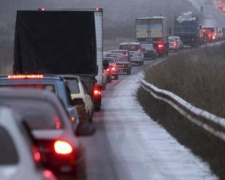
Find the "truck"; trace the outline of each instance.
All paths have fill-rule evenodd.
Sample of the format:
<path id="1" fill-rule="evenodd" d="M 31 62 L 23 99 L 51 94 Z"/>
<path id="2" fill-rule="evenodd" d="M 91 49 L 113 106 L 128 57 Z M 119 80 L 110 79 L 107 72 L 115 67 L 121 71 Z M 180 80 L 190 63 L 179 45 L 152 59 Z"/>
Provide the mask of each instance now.
<path id="1" fill-rule="evenodd" d="M 168 55 L 169 48 L 168 37 L 169 36 L 168 21 L 167 17 L 159 16 L 155 16 L 151 17 L 143 17 L 137 18 L 135 19 L 136 35 L 136 41 L 137 41 L 141 43 L 150 43 L 154 45 L 154 47 L 157 51 L 158 55 L 165 56 L 163 55 Z"/>
<path id="2" fill-rule="evenodd" d="M 181 16 L 175 17 L 174 24 L 174 34 L 175 36 L 179 36 L 181 40 L 182 40 L 184 45 L 187 45 L 193 47 L 197 47 L 204 42 L 204 36 L 201 36 L 201 25 L 198 17 L 193 15 L 193 13 L 189 11 L 190 12 L 184 13 L 183 12 Z"/>
<path id="3" fill-rule="evenodd" d="M 36 73 L 64 75 L 77 75 L 81 77 L 85 83 L 93 99 L 96 110 L 100 110 L 101 106 L 101 92 L 103 84 L 102 78 L 103 64 L 103 36 L 102 32 L 103 24 L 103 8 L 69 9 L 49 9 L 41 8 L 37 10 L 18 10 L 17 13 L 15 31 L 14 54 L 13 74 L 31 74 Z"/>

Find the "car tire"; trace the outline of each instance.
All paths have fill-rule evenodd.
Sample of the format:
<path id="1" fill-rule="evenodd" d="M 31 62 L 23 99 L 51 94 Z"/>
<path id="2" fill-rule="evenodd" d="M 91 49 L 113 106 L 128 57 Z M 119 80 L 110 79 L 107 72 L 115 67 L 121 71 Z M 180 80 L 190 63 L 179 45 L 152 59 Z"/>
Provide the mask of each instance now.
<path id="1" fill-rule="evenodd" d="M 114 76 L 115 80 L 118 80 L 118 74 Z"/>
<path id="2" fill-rule="evenodd" d="M 131 74 L 131 70 L 130 68 L 127 72 L 128 76 L 129 75 Z"/>
<path id="3" fill-rule="evenodd" d="M 100 111 L 101 110 L 101 106 L 97 106 L 96 108 L 95 106 L 95 111 Z"/>

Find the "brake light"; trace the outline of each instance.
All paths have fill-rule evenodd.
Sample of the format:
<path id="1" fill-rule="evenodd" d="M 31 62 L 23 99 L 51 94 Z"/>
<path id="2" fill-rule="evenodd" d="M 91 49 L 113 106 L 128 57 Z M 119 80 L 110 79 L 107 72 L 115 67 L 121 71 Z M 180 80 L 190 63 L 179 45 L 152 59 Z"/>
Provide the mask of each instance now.
<path id="1" fill-rule="evenodd" d="M 97 90 L 94 90 L 94 96 L 98 96 L 101 95 L 101 91 Z"/>
<path id="2" fill-rule="evenodd" d="M 44 178 L 51 180 L 56 180 L 56 178 L 52 171 L 50 170 L 43 170 L 43 174 Z"/>
<path id="3" fill-rule="evenodd" d="M 47 9 L 43 8 L 39 8 L 40 11 L 45 11 Z"/>
<path id="4" fill-rule="evenodd" d="M 58 129 L 62 128 L 61 127 L 61 123 L 59 119 L 59 117 L 55 116 L 57 117 L 54 117 L 55 124 L 55 128 Z"/>
<path id="5" fill-rule="evenodd" d="M 33 157 L 35 162 L 38 163 L 41 161 L 41 155 L 37 147 L 35 146 L 32 147 Z"/>
<path id="6" fill-rule="evenodd" d="M 6 78 L 11 79 L 25 79 L 26 78 L 34 79 L 38 78 L 36 79 L 43 78 L 44 78 L 44 75 L 38 74 L 26 74 L 22 75 L 8 75 L 8 77 Z"/>
<path id="7" fill-rule="evenodd" d="M 116 66 L 112 66 L 111 69 L 112 71 L 116 71 L 117 67 Z"/>
<path id="8" fill-rule="evenodd" d="M 70 154 L 73 150 L 72 146 L 68 143 L 67 142 L 58 140 L 58 142 L 57 140 L 54 144 L 54 149 L 57 154 L 61 154 L 63 155 Z"/>
<path id="9" fill-rule="evenodd" d="M 159 50 L 163 50 L 164 48 L 164 43 L 163 42 L 159 42 L 157 45 L 157 49 Z"/>

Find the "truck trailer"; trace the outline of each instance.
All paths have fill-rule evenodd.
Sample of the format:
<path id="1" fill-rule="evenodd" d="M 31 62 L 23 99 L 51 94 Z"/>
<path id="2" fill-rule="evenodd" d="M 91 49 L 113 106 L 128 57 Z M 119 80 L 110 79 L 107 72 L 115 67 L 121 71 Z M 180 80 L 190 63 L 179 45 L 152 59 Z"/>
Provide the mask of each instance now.
<path id="1" fill-rule="evenodd" d="M 169 35 L 168 28 L 168 20 L 166 17 L 160 16 L 154 16 L 152 17 L 144 17 L 138 18 L 135 20 L 136 32 L 136 41 L 143 43 L 152 43 L 157 51 L 158 55 L 163 55 L 161 56 L 168 55 L 168 50 L 169 46 L 168 41 L 168 33 Z"/>
<path id="2" fill-rule="evenodd" d="M 197 47 L 204 42 L 204 37 L 201 36 L 201 26 L 198 17 L 193 15 L 192 12 L 186 12 L 188 13 L 183 13 L 181 16 L 175 17 L 174 28 L 174 35 L 180 37 L 184 44 L 184 45 L 188 45 L 192 47 Z"/>
<path id="3" fill-rule="evenodd" d="M 13 70 L 14 74 L 24 73 L 29 74 L 34 73 L 76 75 L 80 76 L 84 81 L 89 91 L 93 98 L 96 109 L 100 110 L 101 104 L 101 93 L 96 92 L 102 90 L 102 76 L 103 66 L 102 62 L 103 56 L 103 42 L 102 38 L 103 16 L 103 8 L 73 9 L 49 9 L 41 8 L 37 10 L 21 10 L 17 11 L 14 48 L 14 61 Z"/>

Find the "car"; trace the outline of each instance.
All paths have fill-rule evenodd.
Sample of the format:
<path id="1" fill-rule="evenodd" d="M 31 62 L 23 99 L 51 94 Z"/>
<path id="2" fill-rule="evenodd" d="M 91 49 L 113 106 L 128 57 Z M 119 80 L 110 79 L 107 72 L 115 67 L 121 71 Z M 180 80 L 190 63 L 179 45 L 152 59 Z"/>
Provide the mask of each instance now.
<path id="1" fill-rule="evenodd" d="M 113 52 L 115 53 L 109 53 L 105 55 L 108 57 L 113 57 L 116 61 L 116 62 L 118 69 L 118 73 L 122 74 L 121 73 L 131 74 L 131 71 L 132 67 L 131 62 L 129 56 L 128 56 L 123 53 L 118 52 L 120 53 Z"/>
<path id="2" fill-rule="evenodd" d="M 78 138 L 75 134 L 81 134 L 83 129 L 82 125 L 90 125 L 88 124 L 80 124 L 76 127 L 72 126 L 69 120 L 69 116 L 66 112 L 63 104 L 55 94 L 47 91 L 42 90 L 30 89 L 0 88 L 0 105 L 9 107 L 22 116 L 29 128 L 38 146 L 38 148 L 41 154 L 42 160 L 44 167 L 51 169 L 54 173 L 73 173 L 77 175 L 82 172 L 77 172 L 77 170 L 81 171 L 85 167 L 84 156 L 84 149 Z M 87 131 L 83 133 L 87 136 Z"/>
<path id="3" fill-rule="evenodd" d="M 56 180 L 55 175 L 48 169 L 44 169 L 41 164 L 42 158 L 38 148 L 27 130 L 23 124 L 24 119 L 17 113 L 8 107 L 2 106 L 0 108 L 0 142 L 1 146 L 0 151 L 1 156 L 0 161 L 0 176 L 2 180 L 15 180 L 13 179 L 20 180 L 28 179 L 37 180 Z"/>
<path id="4" fill-rule="evenodd" d="M 104 72 L 106 75 L 106 77 L 107 83 L 111 83 L 112 79 L 112 72 L 110 67 L 109 66 L 106 68 L 104 68 Z M 103 57 L 103 62 L 107 62 L 109 65 L 109 60 L 104 58 Z"/>
<path id="5" fill-rule="evenodd" d="M 153 59 L 153 60 L 157 58 L 158 56 L 157 52 L 153 45 L 153 44 L 142 43 L 141 45 L 144 55 L 144 59 Z"/>
<path id="6" fill-rule="evenodd" d="M 71 100 L 70 91 L 68 86 L 66 83 L 65 79 L 59 76 L 55 75 L 32 74 L 19 74 L 13 75 L 15 74 L 9 74 L 11 75 L 4 76 L 0 76 L 0 88 L 3 87 L 11 87 L 19 89 L 22 88 L 28 88 L 41 89 L 49 91 L 55 93 L 60 99 L 63 103 L 65 107 L 71 118 L 71 121 L 74 122 L 75 127 L 78 122 L 79 124 L 79 116 L 76 108 L 73 107 L 72 98 Z"/>
<path id="7" fill-rule="evenodd" d="M 74 105 L 75 105 L 78 110 L 79 118 L 79 122 L 82 123 L 92 123 L 94 110 L 94 106 L 92 98 L 88 92 L 87 88 L 85 84 L 82 79 L 78 76 L 72 75 L 62 75 L 62 76 L 68 83 L 72 100 Z M 77 102 L 80 101 L 82 102 Z"/>
<path id="8" fill-rule="evenodd" d="M 212 35 L 211 40 L 212 41 L 217 41 L 219 39 L 218 34 L 218 28 L 214 26 L 205 26 L 203 27 L 202 28 L 203 32 L 206 31 L 210 31 L 211 33 L 211 37 Z"/>
<path id="9" fill-rule="evenodd" d="M 169 45 L 169 50 L 173 50 L 174 52 L 178 52 L 179 50 L 178 44 L 175 38 L 171 36 L 168 37 Z"/>
<path id="10" fill-rule="evenodd" d="M 118 74 L 118 69 L 116 61 L 113 57 L 108 57 L 106 53 L 106 57 L 103 58 L 103 59 L 108 61 L 109 62 L 109 66 L 108 71 L 111 72 L 111 76 L 115 77 L 113 78 L 117 80 L 118 80 L 119 75 Z"/>
<path id="11" fill-rule="evenodd" d="M 120 43 L 119 48 L 119 50 L 128 50 L 130 54 L 131 63 L 135 63 L 141 65 L 145 64 L 144 63 L 144 56 L 141 46 L 142 45 L 138 42 L 123 42 L 125 43 Z"/>
<path id="12" fill-rule="evenodd" d="M 175 39 L 177 42 L 179 50 L 182 50 L 183 48 L 183 42 L 180 38 L 179 36 L 168 36 L 171 37 L 175 38 Z"/>

